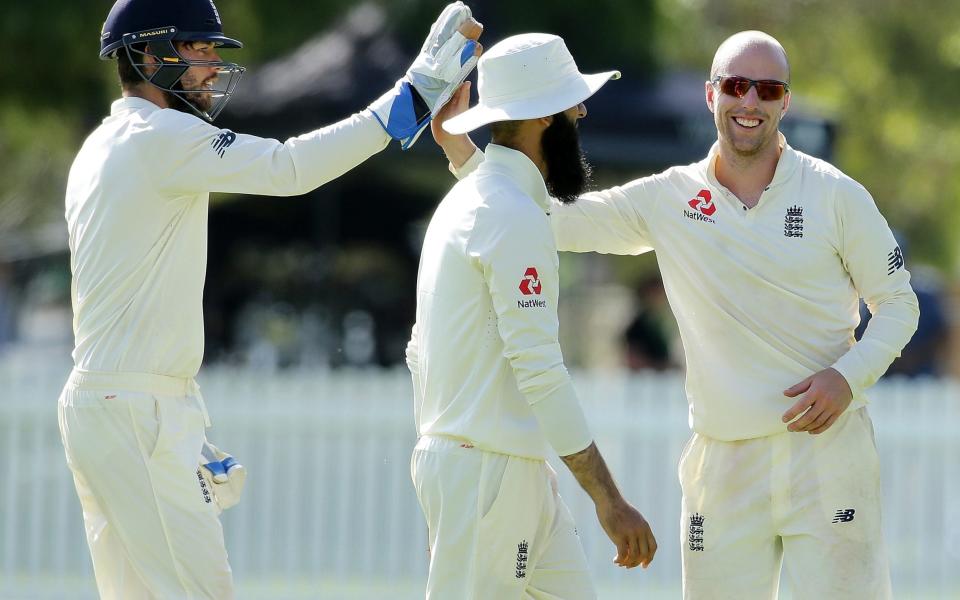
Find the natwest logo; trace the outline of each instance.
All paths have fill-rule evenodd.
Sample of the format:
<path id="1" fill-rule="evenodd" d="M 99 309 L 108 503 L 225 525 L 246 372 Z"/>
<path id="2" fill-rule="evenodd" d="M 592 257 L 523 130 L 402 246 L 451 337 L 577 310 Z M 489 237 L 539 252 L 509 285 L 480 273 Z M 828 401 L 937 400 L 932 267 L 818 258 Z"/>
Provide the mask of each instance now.
<path id="1" fill-rule="evenodd" d="M 539 279 L 539 275 L 535 267 L 528 267 L 519 285 L 519 289 L 523 295 L 539 295 L 542 289 L 542 285 Z"/>
<path id="2" fill-rule="evenodd" d="M 706 216 L 712 216 L 716 211 L 716 207 L 712 200 L 712 196 L 710 190 L 703 189 L 698 192 L 697 196 L 689 201 L 688 205 Z"/>

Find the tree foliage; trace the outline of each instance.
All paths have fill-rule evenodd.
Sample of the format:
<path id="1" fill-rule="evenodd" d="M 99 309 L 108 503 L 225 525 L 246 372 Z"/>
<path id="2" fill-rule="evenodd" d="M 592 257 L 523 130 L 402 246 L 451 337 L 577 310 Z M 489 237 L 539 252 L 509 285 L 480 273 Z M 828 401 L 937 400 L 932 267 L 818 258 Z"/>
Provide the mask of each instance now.
<path id="1" fill-rule="evenodd" d="M 892 225 L 908 236 L 914 257 L 946 269 L 956 268 L 960 254 L 955 232 L 960 223 L 960 213 L 953 208 L 960 193 L 960 116 L 955 99 L 960 91 L 960 4 L 954 0 L 926 0 L 922 3 L 891 0 L 617 0 L 526 2 L 511 0 L 477 0 L 471 3 L 478 18 L 488 26 L 483 41 L 488 45 L 513 33 L 538 30 L 559 33 L 573 50 L 583 71 L 620 67 L 626 75 L 680 67 L 706 71 L 716 47 L 728 35 L 744 29 L 763 29 L 782 41 L 791 58 L 795 94 L 827 111 L 840 125 L 836 162 L 840 168 L 863 183 L 872 193 Z M 62 193 L 69 162 L 85 135 L 108 110 L 109 101 L 118 94 L 114 64 L 97 60 L 99 28 L 110 7 L 109 1 L 37 0 L 7 4 L 0 26 L 0 48 L 8 59 L 0 64 L 0 210 L 0 233 L 50 219 L 62 211 Z M 230 54 L 230 58 L 251 67 L 292 50 L 315 34 L 330 29 L 355 2 L 343 0 L 304 3 L 298 0 L 221 0 L 218 5 L 229 33 L 245 41 L 246 47 Z M 413 52 L 443 2 L 439 0 L 395 0 L 382 2 L 400 39 Z"/>
<path id="2" fill-rule="evenodd" d="M 869 189 L 891 225 L 909 242 L 912 258 L 950 271 L 956 268 L 960 254 L 956 232 L 960 222 L 960 214 L 954 207 L 960 195 L 960 115 L 955 100 L 960 92 L 960 4 L 953 0 L 926 0 L 920 4 L 901 0 L 780 0 L 774 3 L 760 0 L 659 0 L 659 10 L 664 19 L 657 36 L 657 55 L 670 64 L 708 69 L 715 48 L 726 36 L 744 29 L 761 29 L 777 37 L 787 50 L 792 66 L 793 93 L 827 111 L 840 127 L 835 163 Z"/>

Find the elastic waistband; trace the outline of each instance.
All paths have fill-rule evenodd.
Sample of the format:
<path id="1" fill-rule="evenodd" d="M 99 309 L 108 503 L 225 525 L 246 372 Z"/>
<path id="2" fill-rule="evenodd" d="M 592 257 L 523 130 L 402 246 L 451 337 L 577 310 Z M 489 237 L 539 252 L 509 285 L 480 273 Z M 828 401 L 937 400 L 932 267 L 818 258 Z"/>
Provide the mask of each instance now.
<path id="1" fill-rule="evenodd" d="M 199 392 L 199 388 L 193 379 L 146 373 L 126 372 L 101 372 L 81 370 L 74 368 L 67 382 L 78 389 L 89 390 L 119 390 L 177 396 L 187 396 L 194 395 Z"/>
<path id="2" fill-rule="evenodd" d="M 422 450 L 437 450 L 455 448 L 459 447 L 472 450 L 475 446 L 465 439 L 451 437 L 447 436 L 431 435 L 424 435 L 419 438 L 415 448 Z"/>
<path id="3" fill-rule="evenodd" d="M 523 456 L 504 452 L 484 447 L 477 446 L 469 440 L 462 438 L 444 435 L 426 434 L 420 437 L 415 447 L 416 450 L 437 451 L 445 451 L 458 448 L 463 449 L 475 450 L 492 454 L 501 455 L 517 459 L 538 462 L 545 462 L 545 458 L 539 457 Z"/>
<path id="4" fill-rule="evenodd" d="M 78 390 L 97 391 L 123 391 L 183 397 L 195 397 L 198 401 L 208 428 L 210 421 L 199 387 L 193 378 L 184 378 L 148 373 L 126 372 L 107 372 L 89 371 L 73 368 L 66 384 Z"/>

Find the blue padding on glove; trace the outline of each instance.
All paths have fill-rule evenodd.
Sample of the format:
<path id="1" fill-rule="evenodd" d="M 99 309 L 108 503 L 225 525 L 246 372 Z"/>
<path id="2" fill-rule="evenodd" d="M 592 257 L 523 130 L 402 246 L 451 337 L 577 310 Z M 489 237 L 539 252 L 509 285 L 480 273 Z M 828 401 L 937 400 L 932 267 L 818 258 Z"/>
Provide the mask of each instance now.
<path id="1" fill-rule="evenodd" d="M 460 58 L 460 65 L 463 65 L 474 56 L 475 50 L 477 46 L 477 42 L 473 40 L 467 40 L 467 41 L 461 53 Z"/>
<path id="2" fill-rule="evenodd" d="M 229 471 L 231 467 L 232 467 L 238 463 L 233 456 L 228 456 L 227 458 L 223 459 L 220 463 L 225 473 Z"/>
<path id="3" fill-rule="evenodd" d="M 214 461 L 204 465 L 204 467 L 208 469 L 214 477 L 221 475 L 226 475 L 228 467 L 224 465 L 224 461 Z M 232 457 L 229 459 L 232 460 Z"/>
<path id="4" fill-rule="evenodd" d="M 407 149 L 415 140 L 419 132 L 430 123 L 430 116 L 429 111 L 420 122 L 417 121 L 414 97 L 415 91 L 409 81 L 401 81 L 392 99 L 389 109 L 389 113 L 386 124 L 376 110 L 373 114 L 391 138 L 400 140 L 402 149 Z"/>

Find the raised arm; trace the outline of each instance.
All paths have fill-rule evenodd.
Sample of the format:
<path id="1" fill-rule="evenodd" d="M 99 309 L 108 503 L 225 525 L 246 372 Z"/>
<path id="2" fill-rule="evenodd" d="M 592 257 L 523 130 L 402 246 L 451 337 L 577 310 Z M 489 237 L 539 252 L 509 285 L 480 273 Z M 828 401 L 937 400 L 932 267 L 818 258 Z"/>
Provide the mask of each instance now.
<path id="1" fill-rule="evenodd" d="M 652 249 L 647 220 L 654 209 L 657 198 L 657 179 L 653 177 L 636 180 L 625 185 L 583 195 L 575 203 L 565 204 L 555 201 L 551 214 L 551 222 L 557 249 L 561 251 L 590 252 L 629 255 L 641 254 Z M 450 171 L 459 179 L 466 177 L 483 162 L 484 156 L 468 135 L 452 135 L 442 128 L 442 122 L 465 111 L 469 103 L 469 83 L 464 84 L 452 100 L 437 116 L 431 125 L 434 138 L 447 157 Z"/>
<path id="2" fill-rule="evenodd" d="M 367 109 L 332 125 L 281 142 L 216 128 L 205 122 L 168 111 L 159 118 L 158 136 L 166 136 L 148 162 L 158 166 L 154 174 L 158 184 L 174 192 L 193 193 L 212 191 L 286 196 L 305 193 L 347 172 L 384 148 L 391 139 L 399 140 L 403 149 L 411 146 L 475 66 L 482 50 L 478 40 L 483 28 L 473 17 L 469 7 L 459 1 L 447 4 L 433 24 L 419 53 L 401 79 L 387 92 L 372 102 Z"/>
<path id="3" fill-rule="evenodd" d="M 554 201 L 551 211 L 551 223 L 558 251 L 597 252 L 606 254 L 637 255 L 653 249 L 648 223 L 649 216 L 655 210 L 656 196 L 656 184 L 652 177 L 633 181 L 625 185 L 585 194 L 572 203 L 565 204 Z"/>
<path id="4" fill-rule="evenodd" d="M 208 191 L 280 196 L 304 194 L 345 173 L 387 146 L 390 138 L 369 111 L 364 111 L 327 127 L 281 142 L 217 128 L 206 122 L 174 111 L 165 111 L 164 120 L 157 128 L 158 134 L 166 137 L 161 144 L 155 144 L 149 149 L 157 155 L 150 156 L 148 162 L 157 166 L 155 184 L 173 193 L 193 194 Z"/>

